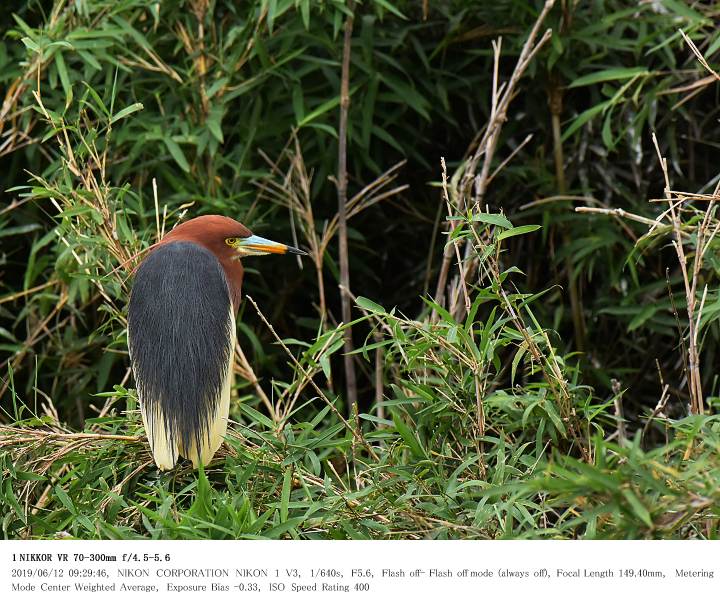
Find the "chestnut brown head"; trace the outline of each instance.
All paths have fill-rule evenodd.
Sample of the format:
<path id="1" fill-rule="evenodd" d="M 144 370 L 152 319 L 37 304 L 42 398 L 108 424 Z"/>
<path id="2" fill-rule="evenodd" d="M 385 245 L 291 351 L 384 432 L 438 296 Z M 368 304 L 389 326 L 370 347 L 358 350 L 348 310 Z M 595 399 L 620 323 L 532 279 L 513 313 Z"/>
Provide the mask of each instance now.
<path id="1" fill-rule="evenodd" d="M 199 245 L 210 251 L 218 260 L 225 274 L 235 312 L 239 307 L 244 270 L 240 259 L 249 256 L 292 253 L 304 255 L 308 253 L 297 248 L 269 240 L 255 235 L 246 226 L 231 218 L 219 215 L 203 215 L 187 221 L 176 226 L 160 241 L 160 247 L 175 242 L 187 242 Z"/>
<path id="2" fill-rule="evenodd" d="M 261 255 L 273 253 L 282 254 L 289 253 L 302 254 L 306 253 L 294 247 L 272 241 L 255 235 L 246 226 L 231 218 L 219 215 L 205 215 L 187 221 L 178 225 L 163 238 L 162 244 L 174 241 L 188 241 L 199 244 L 208 249 L 222 262 L 237 261 L 246 256 Z"/>

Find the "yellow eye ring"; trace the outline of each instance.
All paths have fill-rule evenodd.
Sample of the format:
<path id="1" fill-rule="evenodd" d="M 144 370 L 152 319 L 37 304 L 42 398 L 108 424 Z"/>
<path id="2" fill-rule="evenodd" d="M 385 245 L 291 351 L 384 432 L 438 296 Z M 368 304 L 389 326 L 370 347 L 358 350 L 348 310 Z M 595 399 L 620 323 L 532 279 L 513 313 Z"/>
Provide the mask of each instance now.
<path id="1" fill-rule="evenodd" d="M 238 240 L 238 238 L 236 238 L 230 237 L 232 238 L 227 238 L 225 239 L 225 243 L 229 246 L 233 247 L 237 244 Z"/>

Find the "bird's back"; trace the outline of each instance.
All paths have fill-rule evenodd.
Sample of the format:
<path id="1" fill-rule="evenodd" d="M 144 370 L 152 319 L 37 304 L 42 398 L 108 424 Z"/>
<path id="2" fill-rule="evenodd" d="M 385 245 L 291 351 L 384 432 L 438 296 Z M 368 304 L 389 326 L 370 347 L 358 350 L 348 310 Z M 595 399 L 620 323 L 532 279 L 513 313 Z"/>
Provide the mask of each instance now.
<path id="1" fill-rule="evenodd" d="M 128 338 L 130 355 L 146 430 L 156 464 L 162 469 L 171 469 L 180 455 L 193 461 L 194 466 L 208 463 L 221 444 L 226 431 L 232 376 L 232 363 L 235 340 L 235 321 L 227 283 L 221 265 L 215 256 L 202 246 L 189 242 L 172 242 L 160 246 L 149 255 L 137 269 L 130 300 L 128 322 Z"/>

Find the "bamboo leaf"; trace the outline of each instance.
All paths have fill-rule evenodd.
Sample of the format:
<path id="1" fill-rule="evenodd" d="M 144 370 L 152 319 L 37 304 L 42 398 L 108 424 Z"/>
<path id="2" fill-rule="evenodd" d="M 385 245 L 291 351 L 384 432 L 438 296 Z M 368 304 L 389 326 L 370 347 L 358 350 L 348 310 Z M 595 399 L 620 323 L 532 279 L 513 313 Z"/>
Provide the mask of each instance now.
<path id="1" fill-rule="evenodd" d="M 322 115 L 327 112 L 338 106 L 340 102 L 340 96 L 338 95 L 321 104 L 314 110 L 309 113 L 298 123 L 298 127 L 303 127 Z"/>
<path id="2" fill-rule="evenodd" d="M 631 489 L 624 489 L 622 492 L 623 496 L 630 505 L 633 511 L 649 528 L 653 527 L 652 517 L 647 509 Z"/>
<path id="3" fill-rule="evenodd" d="M 602 70 L 580 77 L 569 84 L 568 88 L 572 88 L 584 86 L 601 82 L 629 79 L 638 76 L 645 76 L 651 74 L 646 68 L 640 67 L 632 68 L 614 68 Z"/>
<path id="4" fill-rule="evenodd" d="M 68 107 L 72 103 L 73 97 L 73 89 L 62 52 L 57 52 L 55 56 L 55 62 L 64 92 L 66 97 L 65 106 Z"/>
<path id="5" fill-rule="evenodd" d="M 292 475 L 293 469 L 292 465 L 288 465 L 285 470 L 284 474 L 281 494 L 280 513 L 280 519 L 281 523 L 287 522 L 288 518 L 289 505 L 292 482 Z"/>
<path id="6" fill-rule="evenodd" d="M 190 167 L 186 158 L 181 148 L 175 141 L 168 137 L 163 139 L 163 140 L 168 150 L 173 158 L 183 171 L 188 172 L 190 171 Z"/>
<path id="7" fill-rule="evenodd" d="M 56 485 L 54 491 L 58 499 L 65 508 L 71 512 L 71 514 L 76 515 L 77 511 L 71 499 L 67 493 L 60 485 Z"/>
<path id="8" fill-rule="evenodd" d="M 383 8 L 401 18 L 407 20 L 407 18 L 401 11 L 386 0 L 373 0 L 375 4 Z"/>
<path id="9" fill-rule="evenodd" d="M 602 103 L 600 103 L 584 111 L 576 118 L 573 121 L 567 129 L 563 132 L 562 141 L 566 140 L 576 131 L 603 111 L 612 104 L 611 99 Z"/>
<path id="10" fill-rule="evenodd" d="M 364 297 L 361 296 L 356 298 L 356 304 L 360 307 L 372 312 L 373 313 L 386 313 L 385 309 L 380 305 Z"/>
<path id="11" fill-rule="evenodd" d="M 112 124 L 126 117 L 131 114 L 144 109 L 143 104 L 138 102 L 137 102 L 121 110 L 114 115 L 111 119 L 111 124 Z"/>
<path id="12" fill-rule="evenodd" d="M 427 455 L 413 432 L 400 418 L 399 414 L 393 411 L 392 414 L 393 424 L 403 440 L 409 447 L 415 457 L 419 459 L 426 459 Z"/>
<path id="13" fill-rule="evenodd" d="M 503 214 L 492 214 L 479 212 L 481 213 L 474 213 L 470 216 L 472 221 L 495 225 L 508 229 L 514 229 L 512 224 Z M 462 217 L 452 217 L 458 219 L 462 219 Z"/>
<path id="14" fill-rule="evenodd" d="M 497 242 L 508 238 L 527 233 L 534 232 L 542 227 L 539 225 L 526 225 L 524 226 L 520 226 L 501 232 L 497 237 Z"/>

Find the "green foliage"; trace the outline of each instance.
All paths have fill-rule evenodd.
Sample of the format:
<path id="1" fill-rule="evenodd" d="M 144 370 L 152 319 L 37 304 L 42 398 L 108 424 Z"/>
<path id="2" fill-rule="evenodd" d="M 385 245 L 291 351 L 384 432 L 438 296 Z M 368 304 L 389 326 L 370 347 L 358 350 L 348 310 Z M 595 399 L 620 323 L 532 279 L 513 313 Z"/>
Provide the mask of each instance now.
<path id="1" fill-rule="evenodd" d="M 716 537 L 720 479 L 718 416 L 687 413 L 692 402 L 687 349 L 696 328 L 704 406 L 716 413 L 719 308 L 715 202 L 697 196 L 678 204 L 674 222 L 647 200 L 665 197 L 664 176 L 650 134 L 656 131 L 672 190 L 712 193 L 719 178 L 711 154 L 719 139 L 713 78 L 697 61 L 678 29 L 695 42 L 711 67 L 720 52 L 715 10 L 703 4 L 664 0 L 633 5 L 613 0 L 558 3 L 543 24 L 553 35 L 529 64 L 503 125 L 482 208 L 463 207 L 461 179 L 492 111 L 493 40 L 503 36 L 498 78 L 506 83 L 543 3 L 518 0 L 429 3 L 383 0 L 355 2 L 348 122 L 350 260 L 360 401 L 344 401 L 337 264 L 337 175 L 343 27 L 350 10 L 343 0 L 124 2 L 13 1 L 1 17 L 0 81 L 5 97 L 0 113 L 0 178 L 6 201 L 0 211 L 0 351 L 4 352 L 0 400 L 0 503 L 3 537 L 153 538 L 657 538 Z M 236 217 L 261 235 L 310 249 L 313 258 L 300 267 L 282 258 L 248 260 L 244 290 L 268 318 L 244 301 L 238 320 L 241 348 L 228 440 L 209 468 L 161 473 L 151 463 L 128 370 L 125 312 L 133 268 L 144 251 L 179 220 L 210 212 Z M 456 305 L 434 298 L 448 231 L 448 250 L 467 255 L 477 273 Z M 674 247 L 680 240 L 698 289 L 695 309 Z M 448 160 L 451 196 L 437 186 L 441 156 Z M 580 204 L 604 213 L 576 214 Z"/>

